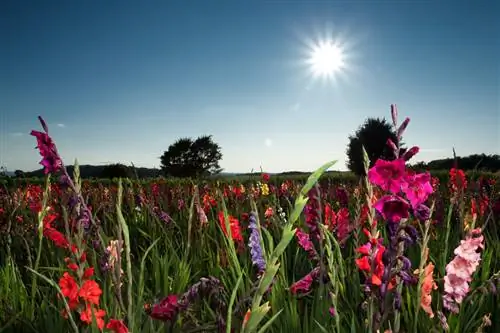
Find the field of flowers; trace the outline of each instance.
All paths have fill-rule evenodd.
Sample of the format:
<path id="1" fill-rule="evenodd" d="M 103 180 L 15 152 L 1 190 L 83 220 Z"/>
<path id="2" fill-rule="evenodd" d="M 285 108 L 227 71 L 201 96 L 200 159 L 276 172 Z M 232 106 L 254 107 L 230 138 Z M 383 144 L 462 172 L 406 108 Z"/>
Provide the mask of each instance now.
<path id="1" fill-rule="evenodd" d="M 327 163 L 306 179 L 275 179 L 264 173 L 259 180 L 234 180 L 200 183 L 160 180 L 147 183 L 127 179 L 106 183 L 82 181 L 77 172 L 69 176 L 41 117 L 43 132 L 33 130 L 47 175 L 45 185 L 29 184 L 0 187 L 0 332 L 285 332 L 500 332 L 500 222 L 500 192 L 496 177 L 482 174 L 467 175 L 457 168 L 448 171 L 445 178 L 411 171 L 405 164 L 419 150 L 415 146 L 400 157 L 397 145 L 389 141 L 396 158 L 392 161 L 379 160 L 360 182 L 320 176 L 335 163 Z M 397 126 L 397 114 L 393 108 L 393 121 L 400 139 L 410 119 Z"/>

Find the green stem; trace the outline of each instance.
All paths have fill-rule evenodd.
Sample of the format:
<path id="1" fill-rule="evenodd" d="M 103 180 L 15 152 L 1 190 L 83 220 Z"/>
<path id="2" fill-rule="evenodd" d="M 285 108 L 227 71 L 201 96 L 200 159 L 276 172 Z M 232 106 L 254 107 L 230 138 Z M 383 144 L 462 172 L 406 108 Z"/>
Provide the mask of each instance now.
<path id="1" fill-rule="evenodd" d="M 427 246 L 429 238 L 429 234 L 428 233 L 430 228 L 432 212 L 434 211 L 434 202 L 430 208 L 431 214 L 429 218 L 425 223 L 425 229 L 423 235 L 423 241 L 419 266 L 418 273 L 419 271 L 419 280 L 417 288 L 417 301 L 416 312 L 414 320 L 413 332 L 418 333 L 418 320 L 420 309 L 421 288 L 422 286 L 424 275 L 424 268 L 428 255 L 428 248 Z"/>
<path id="2" fill-rule="evenodd" d="M 48 200 L 50 179 L 50 175 L 47 175 L 45 184 L 45 188 L 43 197 L 41 210 L 38 214 L 38 229 L 39 241 L 37 255 L 33 269 L 36 273 L 38 271 L 39 263 L 40 263 L 43 240 L 43 230 L 44 226 L 43 223 L 46 213 L 47 204 Z M 37 274 L 34 274 L 32 279 L 31 294 L 31 305 L 30 309 L 31 319 L 34 320 L 35 310 L 35 298 L 36 300 L 35 294 L 37 290 Z"/>
<path id="3" fill-rule="evenodd" d="M 400 327 L 401 316 L 401 312 L 399 309 L 395 309 L 394 314 L 394 326 L 393 333 L 399 333 Z M 397 294 L 401 295 L 402 293 L 403 286 L 403 282 L 400 276 L 397 276 L 396 279 L 397 286 L 396 291 Z M 400 241 L 398 245 L 397 258 L 399 258 L 403 255 L 404 251 L 404 241 Z M 402 264 L 400 260 L 398 260 L 397 267 L 397 271 L 401 270 Z M 400 230 L 404 229 L 404 224 L 406 224 L 406 222 L 402 222 L 400 226 Z"/>

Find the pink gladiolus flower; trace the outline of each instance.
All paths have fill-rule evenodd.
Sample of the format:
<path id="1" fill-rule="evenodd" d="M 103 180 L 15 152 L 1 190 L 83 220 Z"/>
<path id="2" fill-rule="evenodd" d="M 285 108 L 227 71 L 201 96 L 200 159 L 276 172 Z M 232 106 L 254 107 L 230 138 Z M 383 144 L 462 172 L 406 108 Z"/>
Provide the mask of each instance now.
<path id="1" fill-rule="evenodd" d="M 399 223 L 403 218 L 408 218 L 410 205 L 407 201 L 400 197 L 395 195 L 386 195 L 379 200 L 375 203 L 374 208 L 381 214 L 383 218 L 389 222 L 395 223 Z"/>
<path id="2" fill-rule="evenodd" d="M 426 201 L 428 197 L 433 191 L 431 183 L 431 176 L 428 172 L 418 174 L 410 175 L 406 177 L 406 181 L 402 185 L 402 190 L 406 195 L 407 198 L 410 202 L 413 208 L 415 208 Z"/>
<path id="3" fill-rule="evenodd" d="M 303 292 L 305 293 L 310 291 L 313 281 L 318 278 L 319 274 L 319 269 L 318 267 L 314 269 L 300 280 L 296 282 L 290 286 L 290 290 L 292 294 L 296 294 L 299 292 Z"/>
<path id="4" fill-rule="evenodd" d="M 314 246 L 310 238 L 309 234 L 306 233 L 300 229 L 297 229 L 296 232 L 296 236 L 299 244 L 304 250 L 309 252 L 314 250 Z"/>
<path id="5" fill-rule="evenodd" d="M 481 258 L 479 251 L 484 248 L 484 238 L 481 234 L 481 229 L 474 229 L 460 244 L 454 251 L 455 257 L 446 267 L 446 275 L 444 278 L 444 289 L 443 306 L 452 312 L 457 313 L 459 312 L 459 307 L 469 290 L 469 284 L 472 280 L 472 276 L 479 264 Z"/>
<path id="6" fill-rule="evenodd" d="M 371 183 L 377 185 L 386 191 L 389 191 L 395 194 L 400 193 L 402 185 L 405 181 L 405 161 L 402 159 L 397 159 L 393 161 L 387 161 L 380 159 L 378 159 L 373 167 L 368 171 L 368 177 Z"/>

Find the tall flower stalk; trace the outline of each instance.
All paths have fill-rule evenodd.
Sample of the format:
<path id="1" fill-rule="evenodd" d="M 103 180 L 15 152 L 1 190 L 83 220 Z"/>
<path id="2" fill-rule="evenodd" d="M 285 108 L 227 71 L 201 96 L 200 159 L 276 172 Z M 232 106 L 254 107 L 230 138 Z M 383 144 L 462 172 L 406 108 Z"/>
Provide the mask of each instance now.
<path id="1" fill-rule="evenodd" d="M 415 243 L 418 237 L 418 231 L 408 222 L 411 217 L 424 221 L 429 218 L 430 212 L 429 208 L 424 204 L 433 190 L 430 181 L 431 177 L 428 173 L 416 174 L 406 169 L 406 162 L 419 151 L 419 147 L 413 147 L 401 154 L 399 146 L 403 134 L 410 121 L 408 117 L 398 128 L 397 119 L 397 108 L 393 104 L 391 111 L 394 126 L 397 132 L 397 142 L 393 142 L 389 139 L 387 143 L 393 152 L 395 159 L 391 161 L 377 160 L 375 164 L 368 172 L 368 178 L 365 182 L 367 189 L 367 202 L 373 205 L 378 218 L 384 219 L 388 237 L 387 248 L 381 245 L 376 220 L 372 216 L 369 220 L 371 231 L 366 233 L 369 237 L 370 242 L 357 249 L 364 256 L 357 261 L 357 266 L 368 274 L 366 286 L 370 294 L 369 299 L 369 331 L 378 330 L 388 317 L 392 310 L 394 316 L 392 331 L 398 333 L 400 328 L 400 312 L 402 300 L 401 296 L 403 285 L 417 283 L 410 271 L 411 262 L 404 254 L 407 247 Z M 372 191 L 368 181 L 380 188 L 387 193 L 373 203 Z M 380 298 L 379 309 L 376 313 L 374 303 L 376 296 Z M 388 295 L 392 296 L 392 307 L 387 306 Z"/>

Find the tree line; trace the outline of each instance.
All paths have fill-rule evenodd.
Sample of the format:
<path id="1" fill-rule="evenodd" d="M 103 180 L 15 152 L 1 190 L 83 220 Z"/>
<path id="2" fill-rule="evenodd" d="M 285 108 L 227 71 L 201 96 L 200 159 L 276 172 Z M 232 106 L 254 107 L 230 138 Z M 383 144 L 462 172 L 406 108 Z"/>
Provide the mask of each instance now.
<path id="1" fill-rule="evenodd" d="M 87 178 L 152 178 L 160 176 L 180 178 L 204 178 L 218 174 L 223 170 L 219 164 L 223 156 L 221 146 L 214 141 L 212 135 L 204 135 L 195 139 L 186 137 L 178 139 L 168 147 L 159 158 L 161 163 L 161 169 L 139 168 L 130 167 L 119 163 L 102 166 L 80 166 L 81 176 Z M 348 169 L 356 175 L 361 176 L 365 175 L 365 169 L 362 149 L 365 148 L 369 159 L 369 167 L 373 166 L 377 159 L 393 160 L 395 157 L 387 144 L 388 138 L 401 148 L 400 153 L 403 154 L 407 149 L 403 142 L 398 142 L 396 130 L 385 118 L 368 118 L 349 138 L 349 142 L 346 149 Z M 500 171 L 500 155 L 473 154 L 468 156 L 435 160 L 426 163 L 421 161 L 410 166 L 417 170 L 438 170 L 449 169 L 456 166 L 464 170 L 476 170 L 492 172 Z M 26 173 L 20 170 L 15 170 L 15 177 L 43 177 L 43 170 Z"/>

